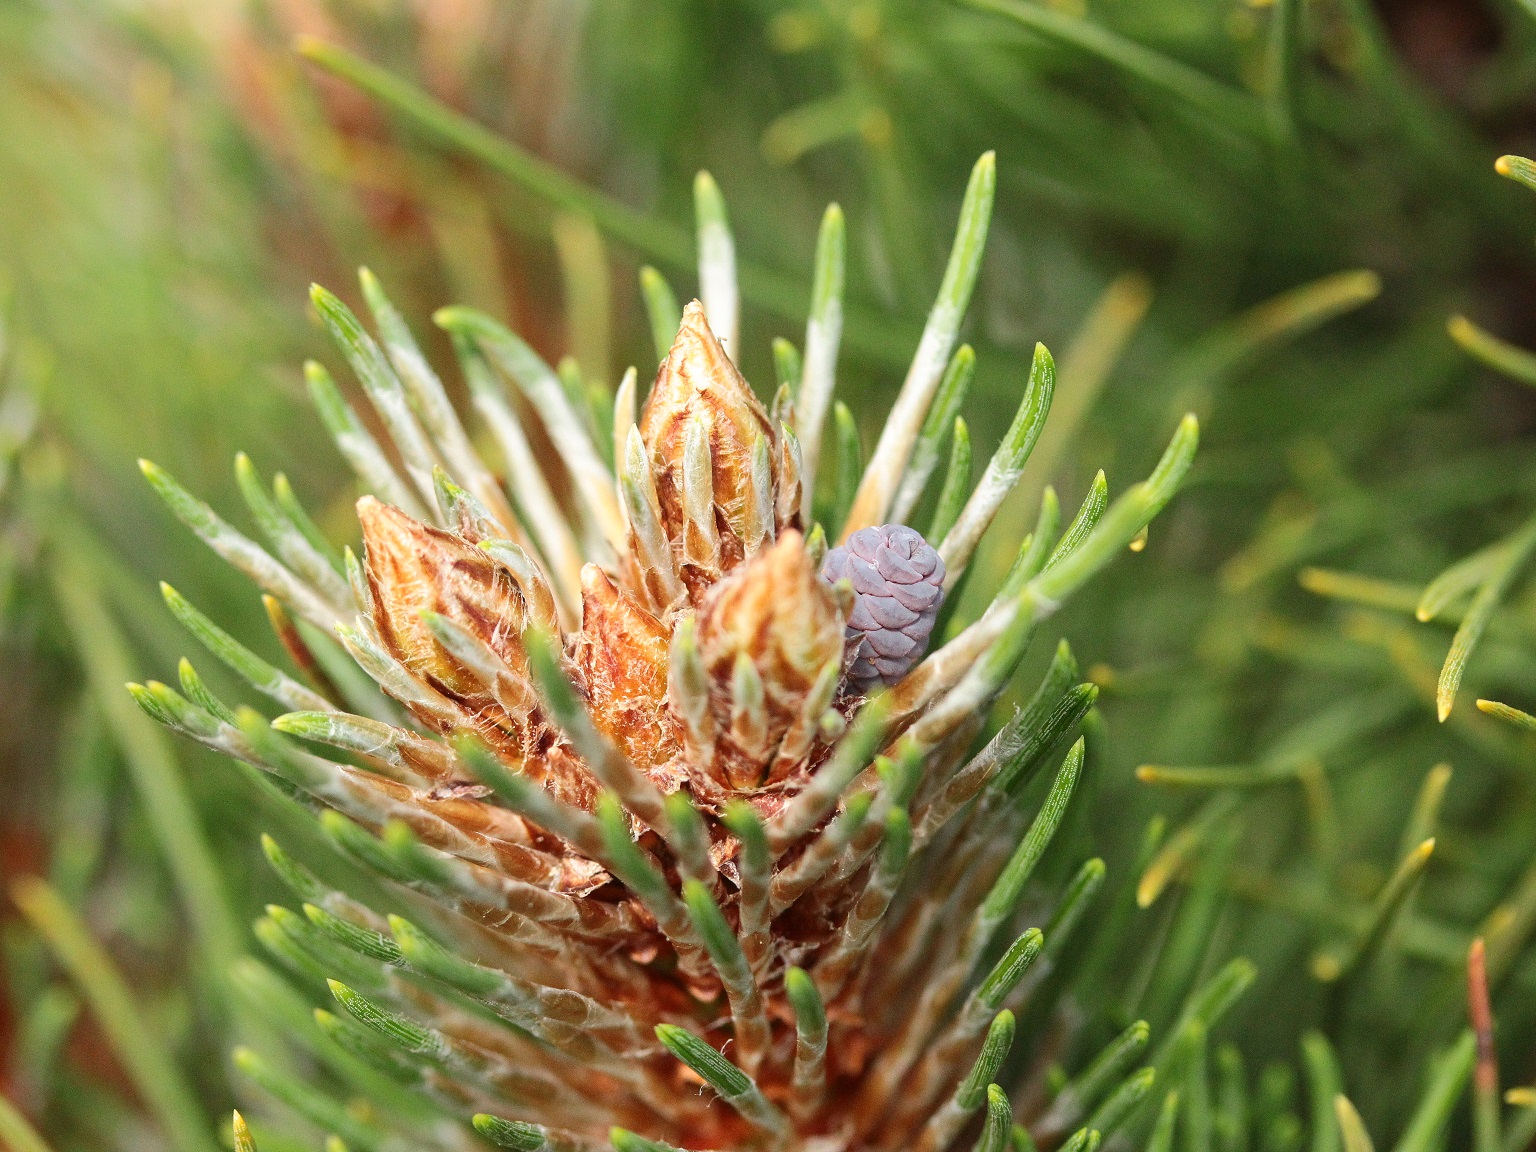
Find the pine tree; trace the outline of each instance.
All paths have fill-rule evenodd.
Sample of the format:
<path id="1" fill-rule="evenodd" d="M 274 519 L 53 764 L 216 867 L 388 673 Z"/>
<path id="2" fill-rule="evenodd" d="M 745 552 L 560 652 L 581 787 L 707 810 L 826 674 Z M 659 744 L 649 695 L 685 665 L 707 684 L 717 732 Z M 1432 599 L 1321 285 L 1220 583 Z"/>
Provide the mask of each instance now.
<path id="1" fill-rule="evenodd" d="M 1099 483 L 1064 530 L 1053 492 L 988 609 L 923 652 L 943 595 L 963 579 L 978 542 L 1020 474 L 1050 410 L 1055 362 L 1037 345 L 1011 428 L 973 486 L 961 407 L 975 355 L 957 342 L 987 232 L 995 176 L 990 153 L 975 165 L 946 275 L 902 390 L 866 464 L 855 435 L 839 434 L 832 499 L 814 516 L 822 434 L 835 395 L 844 223 L 834 205 L 823 224 L 804 354 L 781 349 L 782 380 L 768 409 L 735 368 L 738 293 L 725 206 L 707 175 L 697 182 L 701 300 L 678 312 L 663 284 L 648 299 L 662 363 L 643 404 L 631 370 L 605 409 L 492 318 L 458 306 L 436 313 L 505 467 L 505 484 L 481 458 L 405 321 L 366 269 L 360 278 L 378 338 L 333 294 L 316 286 L 312 302 L 367 393 L 389 442 L 381 445 L 318 363 L 305 367 L 313 399 L 367 493 L 356 505 L 365 554 L 338 554 L 282 483 L 269 492 L 247 459 L 236 462 L 243 493 L 272 550 L 243 535 L 148 461 L 143 472 L 180 519 L 264 591 L 271 618 L 307 685 L 270 666 L 167 586 L 166 603 L 212 654 L 286 711 L 274 719 L 216 698 L 187 661 L 179 685 L 132 685 L 138 704 L 163 723 L 262 772 L 314 812 L 324 835 L 387 884 L 378 906 L 326 885 L 269 837 L 265 852 L 302 907 L 270 909 L 256 936 L 296 979 L 326 982 L 336 1004 L 314 1012 L 319 1031 L 407 1117 L 468 1117 L 493 1142 L 510 1147 L 950 1147 L 975 1120 L 988 1150 L 1016 1140 L 1014 1104 L 998 1085 L 1020 1015 L 1030 1022 L 1104 877 L 1102 861 L 1084 862 L 1044 916 L 1020 908 L 1083 773 L 1094 692 L 1063 644 L 1030 703 L 991 734 L 985 721 L 1043 619 L 1137 536 L 1174 494 L 1196 451 L 1196 422 L 1186 417 L 1153 474 L 1112 501 Z M 1130 1072 L 1148 1037 L 1134 1028 L 1054 1111 L 1049 1125 L 1087 1149 L 1140 1111 L 1158 1079 L 1252 977 L 1237 961 L 1196 997 L 1152 1064 Z M 250 1051 L 236 1057 L 249 1076 L 352 1146 L 387 1146 L 395 1120 L 358 1119 Z M 540 458 L 503 385 L 536 415 L 555 457 Z M 936 483 L 941 489 L 927 533 L 900 526 Z"/>

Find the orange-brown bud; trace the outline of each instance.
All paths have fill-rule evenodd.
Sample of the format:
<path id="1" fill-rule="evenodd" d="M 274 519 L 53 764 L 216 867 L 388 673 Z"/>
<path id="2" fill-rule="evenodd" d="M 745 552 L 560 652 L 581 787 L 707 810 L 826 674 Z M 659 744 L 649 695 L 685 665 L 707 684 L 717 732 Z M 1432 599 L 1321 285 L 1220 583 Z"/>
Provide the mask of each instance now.
<path id="1" fill-rule="evenodd" d="M 679 552 L 683 578 L 695 602 L 717 575 L 733 569 L 764 536 L 760 484 L 753 483 L 754 455 L 759 439 L 772 447 L 776 439 L 766 411 L 722 347 L 707 323 L 702 306 L 695 300 L 684 311 L 678 335 L 656 379 L 638 425 L 652 463 L 663 526 Z M 689 427 L 700 427 L 708 452 L 715 525 L 703 534 L 689 524 L 689 509 L 685 487 L 685 459 Z M 773 496 L 779 467 L 775 451 L 767 452 L 768 536 L 772 535 Z M 707 537 L 718 533 L 718 545 Z"/>
<path id="2" fill-rule="evenodd" d="M 820 577 L 798 531 L 789 530 L 773 544 L 715 586 L 699 610 L 699 648 L 710 684 L 710 705 L 718 732 L 725 733 L 717 747 L 717 778 L 738 789 L 764 784 L 771 764 L 774 779 L 787 774 L 795 764 L 774 764 L 776 754 L 786 735 L 799 728 L 814 690 L 839 668 L 844 646 L 844 620 L 836 598 Z M 755 714 L 758 683 L 761 687 L 761 716 Z M 756 678 L 743 666 L 748 661 Z"/>
<path id="3" fill-rule="evenodd" d="M 512 576 L 486 553 L 448 533 L 423 524 L 370 496 L 362 498 L 356 506 L 365 546 L 365 567 L 373 602 L 373 620 L 385 649 L 414 675 L 501 730 L 526 737 L 519 722 L 498 702 L 498 687 L 448 651 L 432 633 L 421 614 L 430 611 L 446 618 L 490 649 L 518 681 L 526 681 L 527 660 L 520 639 L 527 617 L 526 604 Z M 502 675 L 499 696 L 507 699 L 508 676 Z"/>
<path id="4" fill-rule="evenodd" d="M 677 724 L 666 708 L 669 631 L 626 592 L 618 589 L 598 565 L 588 563 L 582 570 L 583 602 L 582 628 L 572 657 L 587 694 L 588 709 L 595 725 L 643 772 L 671 761 L 680 748 Z"/>

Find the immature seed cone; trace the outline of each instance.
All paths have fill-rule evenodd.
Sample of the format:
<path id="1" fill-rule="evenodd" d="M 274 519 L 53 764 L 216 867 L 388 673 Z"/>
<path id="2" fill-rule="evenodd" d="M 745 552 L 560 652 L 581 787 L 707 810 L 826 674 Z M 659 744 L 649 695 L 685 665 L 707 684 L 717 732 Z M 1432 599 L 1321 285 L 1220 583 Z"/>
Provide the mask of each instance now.
<path id="1" fill-rule="evenodd" d="M 1061 653 L 1035 701 L 977 753 L 971 740 L 1007 683 L 1039 616 L 1073 588 L 1047 570 L 1027 572 L 946 647 L 922 658 L 946 575 L 933 546 L 901 524 L 858 531 L 817 570 L 824 532 L 801 525 L 801 452 L 793 429 L 772 422 L 693 302 L 637 420 L 631 383 L 620 392 L 613 473 L 552 371 L 495 320 L 460 308 L 439 313 L 515 482 L 502 502 L 433 372 L 375 280 L 363 278 L 382 348 L 335 297 L 316 289 L 316 307 L 367 385 L 403 474 L 316 365 L 309 378 L 323 413 L 368 490 L 357 506 L 364 558 L 336 555 L 288 494 L 247 493 L 277 556 L 246 538 L 150 464 L 145 472 L 182 519 L 299 620 L 283 633 L 303 668 L 337 667 L 324 633 L 334 630 L 365 675 L 304 684 L 260 660 L 169 590 L 171 608 L 212 651 L 286 711 L 270 722 L 250 708 L 230 709 L 184 663 L 181 688 L 132 686 L 144 709 L 187 735 L 272 773 L 318 802 L 321 832 L 392 886 L 388 907 L 375 909 L 328 887 L 268 840 L 268 857 L 304 905 L 304 915 L 276 908 L 256 927 L 260 941 L 302 982 L 326 975 L 342 1014 L 317 1016 L 330 1040 L 424 1098 L 424 1112 L 329 1110 L 347 1144 L 462 1147 L 439 1118 L 468 1118 L 493 1142 L 522 1149 L 687 1148 L 944 1149 L 984 1110 L 990 1140 L 1009 1130 L 1009 1097 L 994 1087 L 1040 932 L 1012 938 L 1019 895 L 1083 764 L 1078 740 L 1017 860 L 1005 867 L 1026 821 L 1022 790 L 1093 702 Z M 881 441 L 911 446 L 954 332 L 930 334 L 896 410 L 906 424 Z M 492 370 L 521 387 L 574 489 L 556 502 Z M 882 447 L 860 492 L 861 507 L 889 506 L 904 461 Z M 801 403 L 777 403 L 804 427 L 821 428 L 831 390 L 807 379 Z M 251 1055 L 241 1065 L 282 1099 L 315 1099 Z M 1057 917 L 1071 924 L 1103 872 L 1090 862 Z M 984 485 L 966 508 L 967 533 L 983 529 L 1001 495 Z M 1093 545 L 1095 557 L 1124 550 L 1114 539 Z M 584 567 L 553 562 L 581 547 Z"/>
<path id="2" fill-rule="evenodd" d="M 921 534 L 903 524 L 864 528 L 850 536 L 847 544 L 828 551 L 822 574 L 830 582 L 848 581 L 855 596 L 847 624 L 847 675 L 853 688 L 863 693 L 879 683 L 893 685 L 915 665 L 925 651 L 943 600 L 945 565 L 938 552 L 925 542 Z"/>

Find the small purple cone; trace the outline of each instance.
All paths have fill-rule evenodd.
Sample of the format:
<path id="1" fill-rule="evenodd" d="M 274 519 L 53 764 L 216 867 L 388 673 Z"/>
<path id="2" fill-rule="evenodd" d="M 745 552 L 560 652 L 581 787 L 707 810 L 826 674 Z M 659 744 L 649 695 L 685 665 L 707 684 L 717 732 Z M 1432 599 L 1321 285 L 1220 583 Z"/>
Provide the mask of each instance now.
<path id="1" fill-rule="evenodd" d="M 911 527 L 893 524 L 861 529 L 849 538 L 847 544 L 828 551 L 821 574 L 831 584 L 848 578 L 855 593 L 854 606 L 846 622 L 845 672 L 850 689 L 863 694 L 879 683 L 892 686 L 923 657 L 944 595 L 945 564 L 936 551 Z"/>

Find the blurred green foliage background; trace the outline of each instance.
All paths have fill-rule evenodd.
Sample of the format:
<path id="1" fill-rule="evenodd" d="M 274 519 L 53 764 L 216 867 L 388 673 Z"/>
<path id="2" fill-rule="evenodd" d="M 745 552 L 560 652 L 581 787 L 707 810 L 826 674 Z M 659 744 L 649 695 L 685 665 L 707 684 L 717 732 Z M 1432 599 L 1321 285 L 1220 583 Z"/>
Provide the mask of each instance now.
<path id="1" fill-rule="evenodd" d="M 850 218 L 850 315 L 840 386 L 871 441 L 937 284 L 963 182 L 978 153 L 998 150 L 997 218 L 967 335 L 980 353 L 971 432 L 985 453 L 1002 433 L 1035 339 L 1066 355 L 1058 408 L 1025 488 L 1052 481 L 1072 508 L 1101 464 L 1115 487 L 1143 473 L 1182 410 L 1197 410 L 1205 433 L 1196 477 L 1138 554 L 1113 567 L 1056 622 L 1100 687 L 1107 735 L 1076 833 L 1129 886 L 1149 819 L 1165 819 L 1173 883 L 1082 967 L 1080 1051 L 1089 1053 L 1139 1012 L 1161 1028 L 1192 985 L 1234 954 L 1252 957 L 1261 977 L 1225 1027 L 1253 1067 L 1296 1063 L 1300 1032 L 1318 1026 L 1339 1048 L 1347 1088 L 1379 1141 L 1397 1138 L 1432 1053 L 1463 1028 L 1465 949 L 1479 925 L 1499 941 L 1494 1000 L 1507 1085 L 1536 1077 L 1536 739 L 1475 710 L 1474 696 L 1536 702 L 1536 592 L 1518 579 L 1493 621 L 1448 722 L 1436 723 L 1433 685 L 1451 630 L 1412 619 L 1420 589 L 1447 565 L 1506 534 L 1536 506 L 1536 396 L 1471 359 L 1445 331 L 1458 312 L 1512 342 L 1536 346 L 1536 200 L 1493 172 L 1497 155 L 1536 149 L 1536 14 L 1525 0 L 974 0 L 609 0 L 217 0 L 0 0 L 0 263 L 8 293 L 0 432 L 6 454 L 0 741 L 9 786 L 0 832 L 6 878 L 45 872 L 124 970 L 157 1041 L 192 1079 L 208 1122 L 248 1090 L 223 1059 L 231 1033 L 262 1025 L 225 1001 L 213 970 L 248 944 L 242 929 L 273 890 L 253 843 L 273 812 L 230 766 L 147 731 L 118 685 L 171 670 L 184 645 L 154 591 L 164 576 L 241 637 L 265 634 L 258 597 L 165 516 L 132 469 L 149 455 L 219 507 L 234 505 L 233 453 L 284 473 L 337 539 L 350 538 L 350 487 L 303 400 L 300 361 L 326 354 L 304 291 L 313 279 L 352 297 L 357 265 L 373 266 L 426 338 L 430 309 L 457 300 L 503 315 L 552 361 L 569 352 L 597 385 L 654 362 L 635 274 L 653 262 L 689 293 L 692 273 L 568 197 L 546 195 L 294 53 L 298 33 L 351 48 L 643 220 L 687 229 L 693 172 L 708 167 L 725 191 L 748 279 L 743 368 L 763 393 L 772 379 L 771 336 L 797 337 L 820 210 L 838 199 Z M 7 920 L 6 1087 L 60 1148 L 162 1146 L 110 1043 L 31 929 Z M 1319 981 L 1314 956 L 1366 929 L 1372 901 L 1403 854 L 1422 782 L 1438 762 L 1450 768 L 1426 879 L 1368 972 Z M 1137 779 L 1145 765 L 1231 767 L 1213 788 Z M 1034 509 L 1018 502 L 990 542 L 991 564 L 1005 566 Z M 184 809 L 153 802 L 157 787 L 186 796 Z"/>

